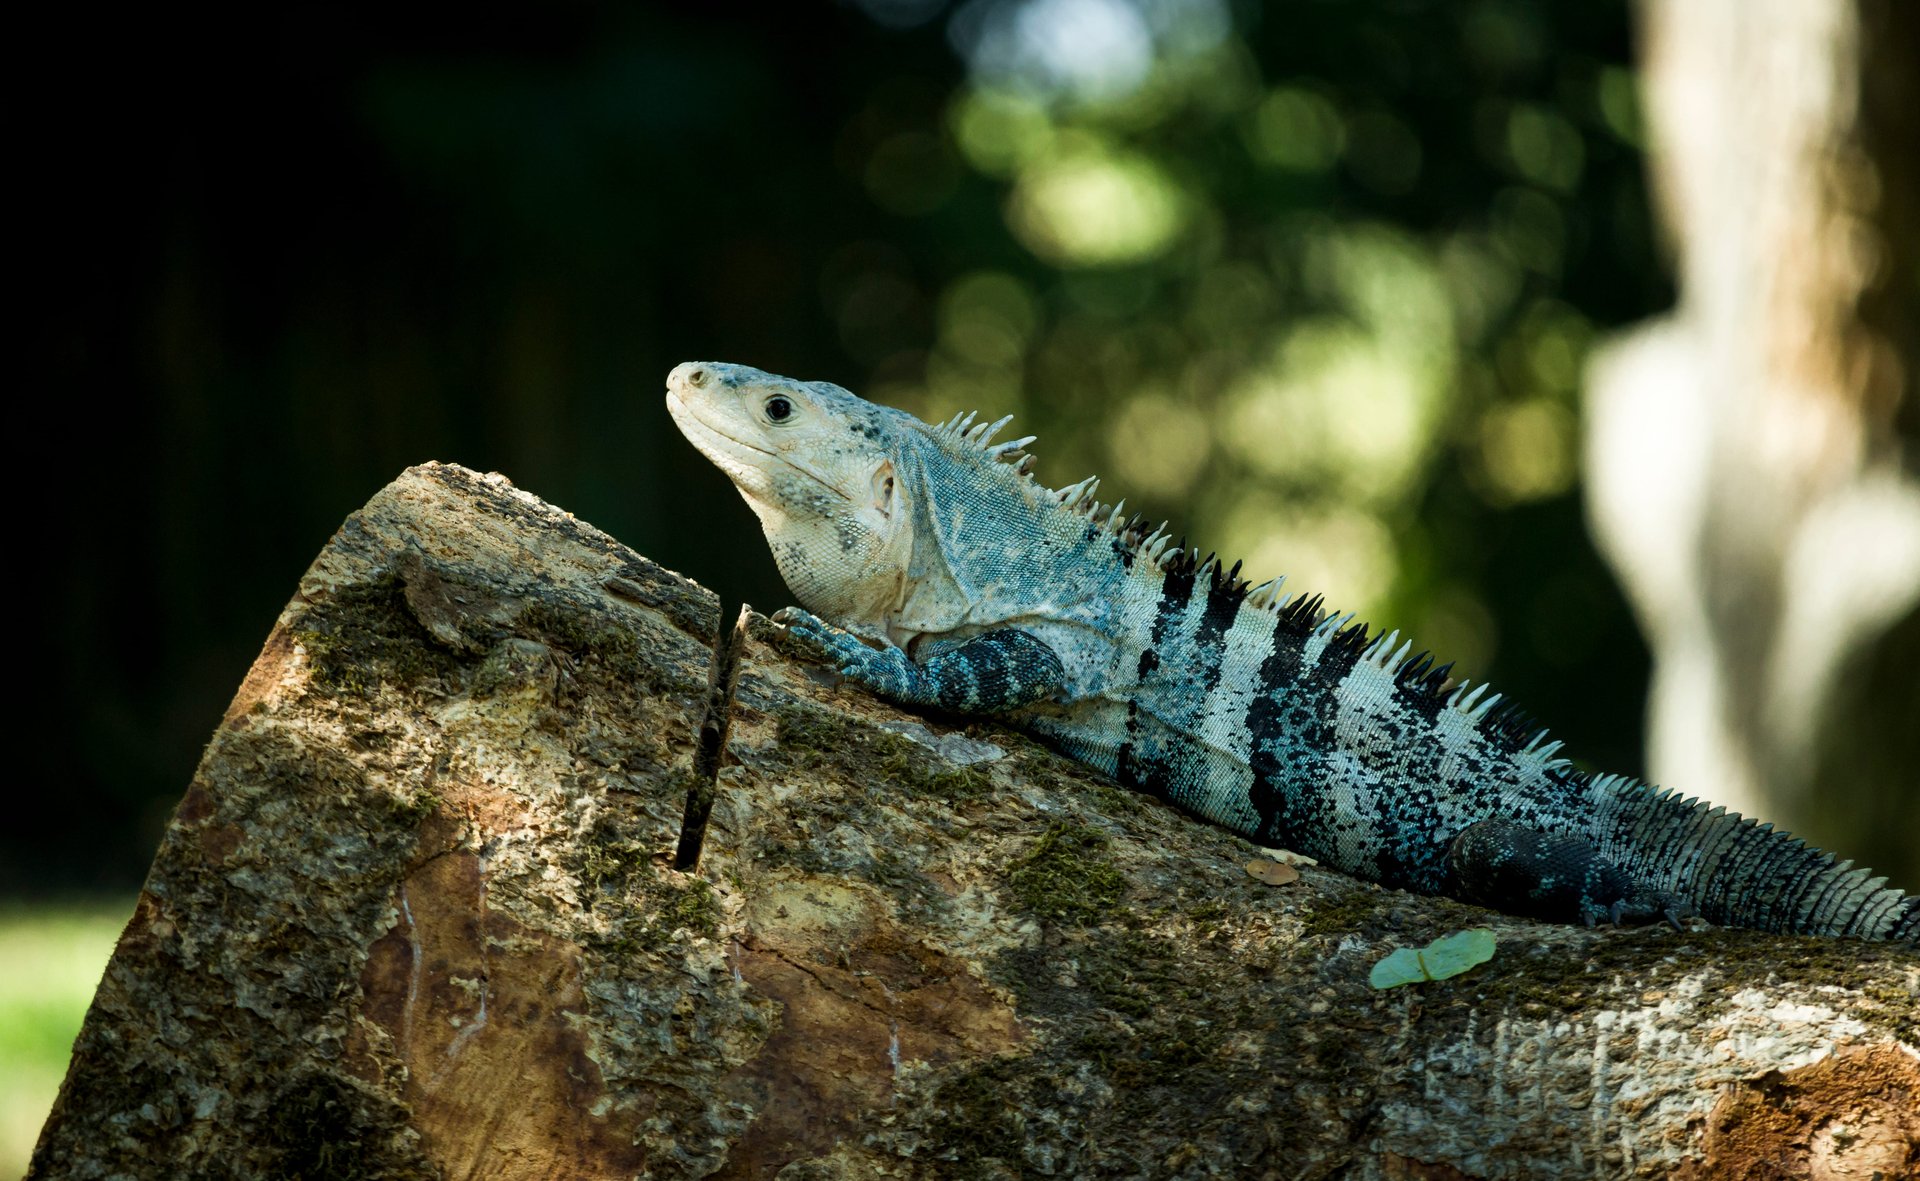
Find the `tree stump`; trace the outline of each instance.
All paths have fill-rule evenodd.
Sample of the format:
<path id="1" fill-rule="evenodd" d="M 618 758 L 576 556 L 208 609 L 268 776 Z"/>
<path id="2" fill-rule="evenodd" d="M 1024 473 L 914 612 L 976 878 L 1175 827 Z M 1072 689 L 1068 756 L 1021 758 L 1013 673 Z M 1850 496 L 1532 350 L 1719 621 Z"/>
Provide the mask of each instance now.
<path id="1" fill-rule="evenodd" d="M 762 619 L 748 627 L 698 868 L 674 870 L 720 615 L 714 595 L 493 476 L 432 464 L 410 470 L 346 522 L 303 579 L 206 750 L 96 996 L 32 1166 L 33 1178 L 330 1177 L 1630 1177 L 1910 1173 L 1920 1155 L 1920 956 L 1910 949 L 1709 929 L 1589 930 L 1534 924 L 1309 868 L 1292 884 L 1270 885 L 1245 868 L 1270 853 L 1107 782 L 1002 727 L 912 715 L 835 684 Z M 1368 968 L 1390 950 L 1477 925 L 1497 933 L 1496 957 L 1461 977 L 1382 991 L 1368 986 Z"/>

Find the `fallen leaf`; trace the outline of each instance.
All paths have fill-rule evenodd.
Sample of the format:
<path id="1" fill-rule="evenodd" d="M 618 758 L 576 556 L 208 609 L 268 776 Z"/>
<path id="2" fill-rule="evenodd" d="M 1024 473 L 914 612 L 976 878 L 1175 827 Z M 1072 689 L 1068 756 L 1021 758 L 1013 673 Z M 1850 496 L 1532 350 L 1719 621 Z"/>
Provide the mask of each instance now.
<path id="1" fill-rule="evenodd" d="M 1413 983 L 1443 979 L 1463 973 L 1493 957 L 1496 944 L 1493 932 L 1486 928 L 1474 928 L 1443 936 L 1420 949 L 1398 948 L 1376 963 L 1370 971 L 1368 983 L 1377 990 Z"/>
<path id="2" fill-rule="evenodd" d="M 1252 877 L 1265 884 L 1273 886 L 1285 885 L 1296 881 L 1300 876 L 1299 871 L 1291 865 L 1269 860 L 1256 860 L 1246 863 L 1245 870 Z"/>

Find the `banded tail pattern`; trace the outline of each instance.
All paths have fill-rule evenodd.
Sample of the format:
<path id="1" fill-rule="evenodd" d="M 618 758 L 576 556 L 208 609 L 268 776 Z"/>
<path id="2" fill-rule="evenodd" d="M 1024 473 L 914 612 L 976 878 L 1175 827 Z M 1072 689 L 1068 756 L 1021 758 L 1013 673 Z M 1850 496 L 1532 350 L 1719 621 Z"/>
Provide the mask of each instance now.
<path id="1" fill-rule="evenodd" d="M 1647 786 L 1625 776 L 1591 776 L 1595 832 L 1601 852 L 1638 879 L 1690 898 L 1702 917 L 1716 924 L 1773 932 L 1847 936 L 1908 943 L 1920 942 L 1920 897 L 1886 886 L 1886 879 L 1765 824 L 1709 803 Z"/>

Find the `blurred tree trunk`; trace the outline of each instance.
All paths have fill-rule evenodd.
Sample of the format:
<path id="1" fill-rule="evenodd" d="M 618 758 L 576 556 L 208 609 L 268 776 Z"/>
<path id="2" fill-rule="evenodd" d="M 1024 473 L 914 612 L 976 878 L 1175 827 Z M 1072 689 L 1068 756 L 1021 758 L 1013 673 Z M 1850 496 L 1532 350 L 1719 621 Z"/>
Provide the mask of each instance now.
<path id="1" fill-rule="evenodd" d="M 1258 851 L 986 723 L 961 733 L 833 685 L 758 620 L 741 656 L 731 739 L 702 724 L 718 605 L 711 594 L 496 478 L 434 464 L 410 471 L 347 521 L 307 573 L 207 748 L 93 1001 L 30 1178 L 689 1178 L 1300 1177 L 1740 1177 L 1760 1166 L 1899 1176 L 1920 1152 L 1912 949 L 1724 931 L 1547 927 L 1308 869 L 1292 884 L 1267 885 L 1244 868 Z M 1382 992 L 1368 986 L 1369 967 L 1390 949 L 1476 924 L 1498 932 L 1496 957 L 1461 977 Z M 725 744 L 700 864 L 672 867 L 686 799 L 696 729 Z"/>
<path id="2" fill-rule="evenodd" d="M 1649 761 L 1654 779 L 1765 818 L 1884 871 L 1909 888 L 1920 879 L 1920 571 L 1920 129 L 1920 6 L 1903 0 L 1647 0 L 1641 5 L 1645 109 L 1657 206 L 1675 257 L 1681 301 L 1670 317 L 1638 329 L 1599 354 L 1589 380 L 1587 484 L 1596 532 L 1633 601 L 1654 652 Z"/>

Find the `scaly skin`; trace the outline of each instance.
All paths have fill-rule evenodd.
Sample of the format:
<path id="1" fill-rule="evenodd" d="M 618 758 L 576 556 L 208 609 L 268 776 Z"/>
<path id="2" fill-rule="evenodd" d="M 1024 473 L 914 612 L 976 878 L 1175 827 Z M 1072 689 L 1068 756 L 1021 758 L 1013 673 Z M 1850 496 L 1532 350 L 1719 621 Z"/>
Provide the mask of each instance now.
<path id="1" fill-rule="evenodd" d="M 1291 848 L 1366 880 L 1556 921 L 1640 921 L 1696 914 L 1725 925 L 1920 943 L 1920 900 L 1765 826 L 1620 776 L 1580 772 L 1523 716 L 1389 635 L 1377 636 L 1274 582 L 1255 586 L 1093 498 L 1093 480 L 1055 492 L 1031 480 L 1025 439 L 993 445 L 1000 423 L 974 425 L 972 415 L 935 427 L 826 383 L 801 383 L 740 365 L 688 362 L 669 374 L 667 406 L 687 438 L 728 474 L 761 520 L 779 567 L 802 605 L 776 617 L 817 645 L 847 678 L 902 704 L 1005 717 L 1094 768 L 1264 844 Z"/>

